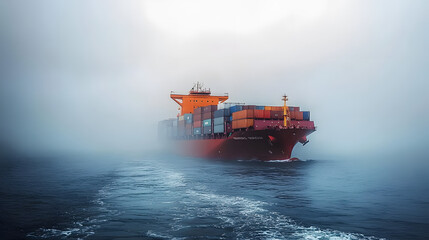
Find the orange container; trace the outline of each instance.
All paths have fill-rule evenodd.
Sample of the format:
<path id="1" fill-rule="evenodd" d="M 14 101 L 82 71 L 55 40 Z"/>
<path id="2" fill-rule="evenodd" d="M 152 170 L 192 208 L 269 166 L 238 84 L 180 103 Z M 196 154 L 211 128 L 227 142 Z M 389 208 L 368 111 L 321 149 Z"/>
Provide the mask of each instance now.
<path id="1" fill-rule="evenodd" d="M 295 119 L 298 120 L 303 120 L 303 112 L 295 112 Z"/>
<path id="2" fill-rule="evenodd" d="M 291 119 L 295 119 L 295 112 L 294 111 L 290 111 L 289 114 L 289 118 Z"/>
<path id="3" fill-rule="evenodd" d="M 232 127 L 233 129 L 246 128 L 250 127 L 254 125 L 254 119 L 240 119 L 238 120 L 233 120 L 232 123 Z"/>
<path id="4" fill-rule="evenodd" d="M 236 120 L 250 118 L 254 118 L 254 109 L 246 109 L 248 110 L 244 110 L 235 112 L 232 114 L 233 120 Z"/>
<path id="5" fill-rule="evenodd" d="M 270 106 L 265 106 L 264 109 L 267 110 L 272 110 L 272 107 Z"/>
<path id="6" fill-rule="evenodd" d="M 282 107 L 276 106 L 272 106 L 271 109 L 273 111 L 282 111 L 285 109 Z"/>

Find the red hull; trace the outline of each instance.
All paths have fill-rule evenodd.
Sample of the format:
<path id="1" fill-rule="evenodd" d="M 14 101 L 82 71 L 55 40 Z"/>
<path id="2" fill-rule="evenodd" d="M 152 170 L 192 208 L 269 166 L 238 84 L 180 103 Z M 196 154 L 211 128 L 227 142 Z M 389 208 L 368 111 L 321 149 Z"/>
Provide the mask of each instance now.
<path id="1" fill-rule="evenodd" d="M 297 142 L 304 140 L 306 136 L 312 133 L 315 129 L 268 129 L 264 130 L 253 130 L 232 132 L 232 135 L 227 138 L 213 139 L 185 139 L 175 140 L 179 151 L 183 155 L 203 158 L 226 159 L 234 159 L 249 160 L 253 159 L 264 160 L 276 160 L 289 159 L 293 148 Z"/>

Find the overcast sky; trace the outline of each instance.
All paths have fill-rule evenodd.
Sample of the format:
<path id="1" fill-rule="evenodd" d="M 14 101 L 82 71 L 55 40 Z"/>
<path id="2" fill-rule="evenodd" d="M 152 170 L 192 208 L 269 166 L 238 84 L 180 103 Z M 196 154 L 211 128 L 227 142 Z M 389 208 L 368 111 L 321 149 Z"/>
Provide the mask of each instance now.
<path id="1" fill-rule="evenodd" d="M 275 1 L 270 0 L 214 1 L 189 0 L 171 1 L 83 1 L 8 1 L 0 0 L 0 127 L 2 144 L 21 151 L 138 151 L 149 148 L 156 139 L 156 125 L 159 120 L 177 115 L 177 106 L 169 97 L 170 90 L 186 93 L 196 81 L 201 81 L 215 93 L 229 93 L 231 101 L 262 105 L 279 105 L 283 92 L 289 96 L 290 104 L 308 110 L 319 129 L 309 137 L 311 143 L 302 148 L 307 158 L 324 159 L 370 154 L 405 155 L 426 151 L 429 137 L 428 55 L 429 29 L 428 0 L 377 0 L 359 1 L 325 0 Z"/>

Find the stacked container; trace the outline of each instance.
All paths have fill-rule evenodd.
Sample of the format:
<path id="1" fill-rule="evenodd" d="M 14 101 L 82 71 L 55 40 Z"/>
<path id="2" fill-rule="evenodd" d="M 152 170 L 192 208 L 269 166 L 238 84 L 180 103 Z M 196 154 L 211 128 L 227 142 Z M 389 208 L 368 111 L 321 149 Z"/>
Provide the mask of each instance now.
<path id="1" fill-rule="evenodd" d="M 253 126 L 254 120 L 254 109 L 246 109 L 244 110 L 243 110 L 232 113 L 232 128 L 234 129 L 247 128 Z"/>
<path id="2" fill-rule="evenodd" d="M 208 106 L 202 107 L 202 120 L 203 134 L 212 134 L 214 125 L 213 126 L 214 120 L 213 122 L 214 114 L 214 113 L 217 109 L 217 105 L 210 105 Z"/>
<path id="3" fill-rule="evenodd" d="M 169 119 L 165 120 L 159 122 L 158 127 L 158 131 L 159 137 L 163 138 L 167 138 L 176 137 L 177 135 L 177 119 L 171 118 L 173 119 Z"/>
<path id="4" fill-rule="evenodd" d="M 243 129 L 252 127 L 256 130 L 261 130 L 283 127 L 284 107 L 280 106 L 267 106 L 245 105 L 237 105 L 227 108 L 218 110 L 216 104 L 204 107 L 196 108 L 193 114 L 185 114 L 179 117 L 175 120 L 163 121 L 160 127 L 163 131 L 163 135 L 171 136 L 208 135 L 215 133 L 219 134 L 232 132 L 235 129 Z M 300 111 L 300 107 L 289 107 L 288 115 L 291 119 L 290 126 L 293 128 L 314 128 L 314 123 L 310 121 L 310 111 Z"/>
<path id="5" fill-rule="evenodd" d="M 186 123 L 184 117 L 185 116 L 179 116 L 177 120 L 178 132 L 178 136 L 180 137 L 185 136 L 186 128 Z"/>
<path id="6" fill-rule="evenodd" d="M 232 113 L 243 110 L 241 105 L 234 105 L 236 106 L 232 106 L 228 109 L 230 110 L 230 114 L 234 114 Z"/>
<path id="7" fill-rule="evenodd" d="M 183 117 L 184 117 L 185 125 L 185 135 L 192 135 L 193 133 L 193 125 L 192 125 L 193 123 L 192 118 L 193 120 L 193 115 L 191 114 L 184 114 Z"/>
<path id="8" fill-rule="evenodd" d="M 216 133 L 222 133 L 229 132 L 231 131 L 230 118 L 231 114 L 230 113 L 230 109 L 228 108 L 224 109 L 220 109 L 215 111 L 214 113 L 213 128 L 213 132 Z"/>
<path id="9" fill-rule="evenodd" d="M 193 115 L 193 133 L 194 135 L 198 135 L 203 133 L 202 128 L 202 108 L 200 107 L 195 109 Z"/>

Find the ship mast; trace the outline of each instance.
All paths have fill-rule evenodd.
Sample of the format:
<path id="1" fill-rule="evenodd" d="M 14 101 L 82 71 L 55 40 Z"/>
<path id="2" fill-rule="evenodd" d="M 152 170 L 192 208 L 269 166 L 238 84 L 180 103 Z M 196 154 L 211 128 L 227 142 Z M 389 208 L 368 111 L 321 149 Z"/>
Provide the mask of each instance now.
<path id="1" fill-rule="evenodd" d="M 284 127 L 288 128 L 286 127 L 288 127 L 288 123 L 289 115 L 288 117 L 289 110 L 286 103 L 288 99 L 286 94 L 284 94 L 282 99 L 284 103 Z"/>

